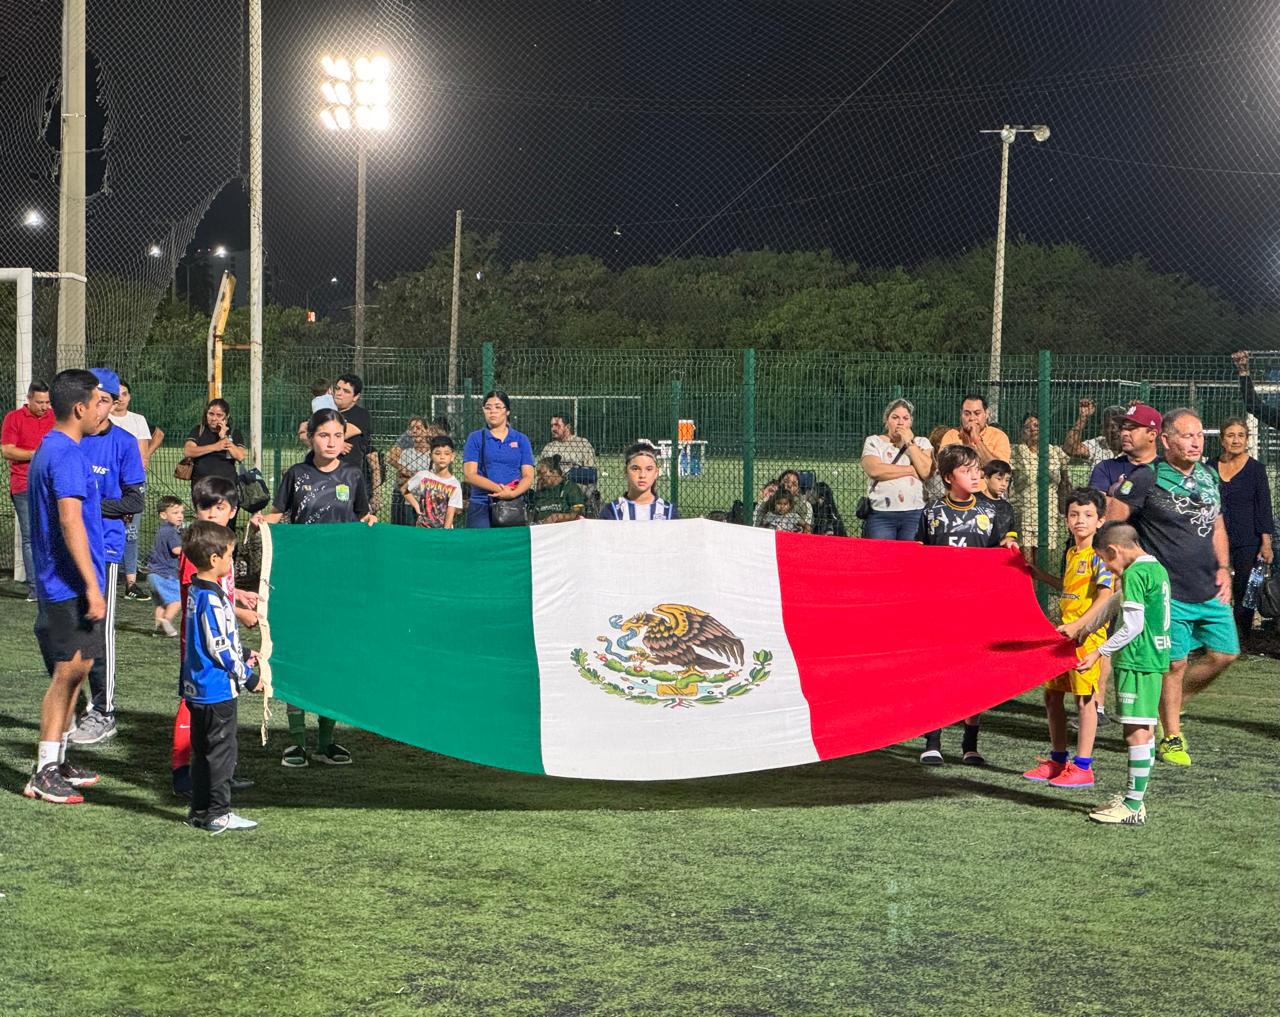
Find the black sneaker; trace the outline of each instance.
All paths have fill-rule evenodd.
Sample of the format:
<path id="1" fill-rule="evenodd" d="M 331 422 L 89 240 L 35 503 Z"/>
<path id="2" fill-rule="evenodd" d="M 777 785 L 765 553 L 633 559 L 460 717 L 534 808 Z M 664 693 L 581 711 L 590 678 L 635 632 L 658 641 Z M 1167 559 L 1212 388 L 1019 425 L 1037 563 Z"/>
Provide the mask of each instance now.
<path id="1" fill-rule="evenodd" d="M 350 752 L 335 742 L 314 754 L 314 758 L 319 762 L 331 765 L 349 765 L 353 761 Z"/>
<path id="2" fill-rule="evenodd" d="M 76 767 L 67 760 L 58 765 L 58 771 L 64 780 L 74 788 L 80 788 L 92 786 L 100 782 L 101 778 L 100 774 L 83 768 Z"/>
<path id="3" fill-rule="evenodd" d="M 147 594 L 140 590 L 137 583 L 127 585 L 124 595 L 125 599 L 136 601 L 148 600 Z"/>
<path id="4" fill-rule="evenodd" d="M 289 768 L 299 768 L 308 766 L 308 754 L 305 749 L 295 744 L 290 744 L 283 752 L 281 760 L 281 765 Z"/>
<path id="5" fill-rule="evenodd" d="M 24 797 L 50 802 L 56 804 L 79 804 L 84 802 L 84 797 L 62 776 L 57 763 L 50 763 L 32 774 L 23 791 Z"/>
<path id="6" fill-rule="evenodd" d="M 230 787 L 232 791 L 242 791 L 251 788 L 255 785 L 255 781 L 235 773 L 233 773 L 230 782 Z"/>

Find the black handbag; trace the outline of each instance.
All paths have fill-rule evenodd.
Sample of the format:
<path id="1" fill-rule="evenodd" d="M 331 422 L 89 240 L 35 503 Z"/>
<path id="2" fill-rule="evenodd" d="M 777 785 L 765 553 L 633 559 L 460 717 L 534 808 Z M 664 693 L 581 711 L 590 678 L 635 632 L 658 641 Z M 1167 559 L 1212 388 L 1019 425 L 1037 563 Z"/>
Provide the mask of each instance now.
<path id="1" fill-rule="evenodd" d="M 1273 568 L 1257 592 L 1257 610 L 1264 618 L 1271 619 L 1280 617 L 1280 570 Z"/>
<path id="2" fill-rule="evenodd" d="M 240 508 L 250 513 L 255 513 L 266 507 L 270 501 L 270 492 L 260 471 L 256 467 L 239 471 L 237 482 Z"/>
<path id="3" fill-rule="evenodd" d="M 496 499 L 489 493 L 489 518 L 491 528 L 501 528 L 529 526 L 528 502 L 524 496 L 518 499 Z M 485 477 L 486 453 L 487 444 L 482 433 L 479 467 L 479 474 Z"/>
<path id="4" fill-rule="evenodd" d="M 873 481 L 869 489 L 868 494 L 861 497 L 855 507 L 855 516 L 860 520 L 864 521 L 869 518 L 873 510 L 870 495 L 880 481 Z M 908 445 L 904 444 L 889 465 L 895 465 L 908 450 Z"/>

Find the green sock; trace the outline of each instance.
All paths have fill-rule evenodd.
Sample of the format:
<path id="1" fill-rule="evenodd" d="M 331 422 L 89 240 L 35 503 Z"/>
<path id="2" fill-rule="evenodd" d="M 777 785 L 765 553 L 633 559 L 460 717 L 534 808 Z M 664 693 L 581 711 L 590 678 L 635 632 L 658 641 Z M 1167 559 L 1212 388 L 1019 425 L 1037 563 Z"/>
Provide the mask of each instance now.
<path id="1" fill-rule="evenodd" d="M 1128 785 L 1125 796 L 1125 805 L 1134 812 L 1141 809 L 1153 762 L 1153 746 L 1151 742 L 1142 745 L 1129 747 Z"/>
<path id="2" fill-rule="evenodd" d="M 305 749 L 306 743 L 306 737 L 305 728 L 306 716 L 305 712 L 292 706 L 287 706 L 287 713 L 288 726 L 291 738 L 298 747 Z"/>
<path id="3" fill-rule="evenodd" d="M 336 721 L 330 718 L 320 717 L 318 719 L 319 727 L 317 744 L 319 750 L 322 752 L 330 746 L 334 740 L 333 738 Z"/>

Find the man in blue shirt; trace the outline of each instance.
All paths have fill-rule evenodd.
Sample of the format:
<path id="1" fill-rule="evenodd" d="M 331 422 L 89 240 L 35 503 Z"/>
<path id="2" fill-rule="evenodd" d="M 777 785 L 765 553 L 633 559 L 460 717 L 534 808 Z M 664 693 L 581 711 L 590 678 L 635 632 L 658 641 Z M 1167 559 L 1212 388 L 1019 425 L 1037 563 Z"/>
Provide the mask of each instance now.
<path id="1" fill-rule="evenodd" d="M 1122 454 L 1112 459 L 1104 460 L 1093 469 L 1088 486 L 1112 497 L 1122 482 L 1140 467 L 1154 461 L 1157 456 L 1157 438 L 1162 426 L 1161 414 L 1152 407 L 1141 403 L 1134 403 L 1120 419 Z"/>
<path id="2" fill-rule="evenodd" d="M 90 702 L 89 710 L 69 737 L 71 743 L 79 745 L 97 744 L 116 735 L 115 706 L 115 625 L 118 577 L 127 541 L 126 520 L 145 509 L 145 473 L 137 440 L 131 433 L 116 425 L 109 414 L 100 430 L 82 439 L 81 448 L 92 466 L 102 500 L 103 533 L 106 564 L 105 598 L 107 610 L 104 622 L 104 653 L 96 657 L 89 674 Z M 119 398 L 120 382 L 115 372 L 101 368 L 90 371 L 98 380 L 98 393 L 108 395 L 114 403 Z"/>
<path id="3" fill-rule="evenodd" d="M 52 681 L 42 703 L 37 762 L 23 793 L 26 797 L 61 804 L 76 804 L 85 801 L 78 789 L 99 782 L 99 775 L 73 766 L 65 759 L 67 729 L 77 696 L 94 660 L 103 654 L 105 561 L 100 494 L 91 466 L 79 444 L 83 438 L 100 430 L 113 400 L 98 389 L 98 379 L 88 371 L 76 369 L 59 372 L 49 388 L 56 423 L 36 451 L 30 466 L 29 491 L 35 584 L 38 606 L 35 634 Z"/>

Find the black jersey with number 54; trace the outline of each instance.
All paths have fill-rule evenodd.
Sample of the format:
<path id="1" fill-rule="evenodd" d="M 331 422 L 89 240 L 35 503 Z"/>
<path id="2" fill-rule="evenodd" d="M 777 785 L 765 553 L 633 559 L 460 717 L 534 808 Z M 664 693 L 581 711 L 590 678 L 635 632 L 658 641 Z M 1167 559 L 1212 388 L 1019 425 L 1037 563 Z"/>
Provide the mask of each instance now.
<path id="1" fill-rule="evenodd" d="M 965 502 L 953 502 L 948 495 L 926 506 L 922 513 L 918 539 L 926 545 L 941 546 L 988 548 L 997 547 L 1007 536 L 1017 537 L 1017 522 L 1015 509 L 1006 501 L 993 499 L 978 493 Z"/>

